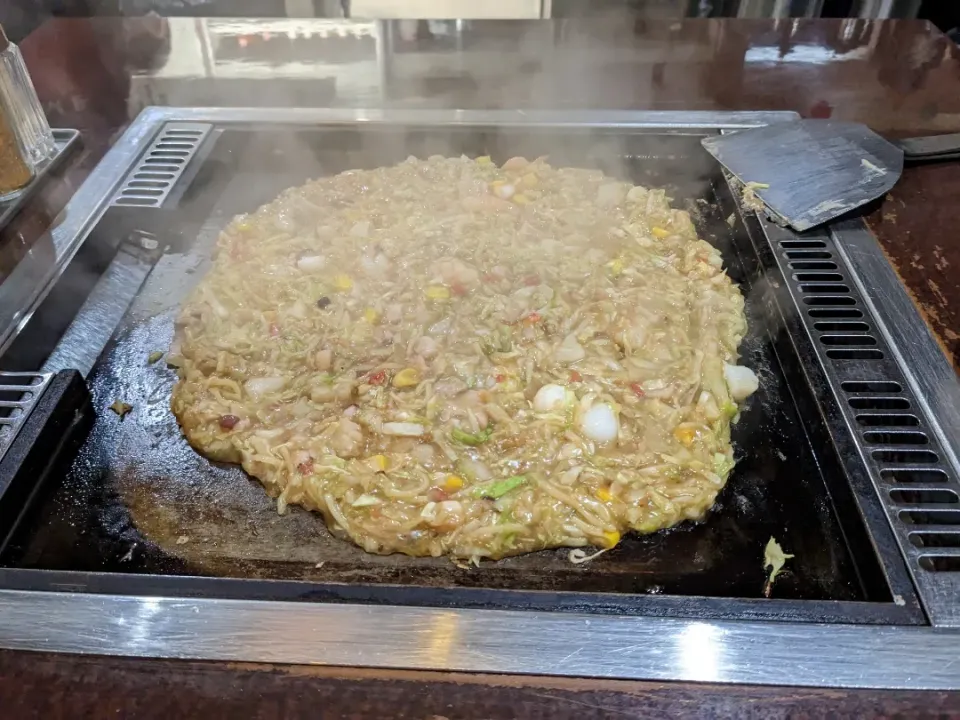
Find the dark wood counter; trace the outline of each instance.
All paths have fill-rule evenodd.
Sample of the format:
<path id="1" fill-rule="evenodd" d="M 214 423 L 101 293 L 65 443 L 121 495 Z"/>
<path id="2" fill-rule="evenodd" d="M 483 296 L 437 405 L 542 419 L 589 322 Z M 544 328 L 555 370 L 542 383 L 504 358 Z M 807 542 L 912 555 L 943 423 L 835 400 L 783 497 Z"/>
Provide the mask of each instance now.
<path id="1" fill-rule="evenodd" d="M 60 19 L 47 22 L 21 44 L 52 124 L 82 129 L 87 151 L 67 177 L 76 185 L 135 114 L 145 105 L 296 105 L 358 107 L 566 108 L 795 110 L 806 116 L 858 120 L 891 137 L 960 131 L 960 66 L 955 46 L 928 23 L 902 21 L 701 21 L 659 22 L 624 20 L 466 23 L 457 33 L 435 33 L 424 23 L 363 23 L 332 25 L 309 20 L 120 19 Z M 60 656 L 0 651 L 0 705 L 3 717 L 245 717 L 569 718 L 618 717 L 960 717 L 960 696 L 955 694 L 767 688 L 257 666 Z M 960 364 L 960 285 L 954 280 L 960 252 L 952 230 L 960 219 L 960 167 L 960 163 L 908 169 L 893 193 L 869 213 L 868 222 L 954 362 Z"/>
<path id="2" fill-rule="evenodd" d="M 725 718 L 775 720 L 782 718 L 960 718 L 960 701 L 955 694 L 940 692 L 855 691 L 596 680 L 286 666 L 246 665 L 0 652 L 0 700 L 5 708 L 21 708 L 10 719 L 77 720 L 81 718 L 165 719 L 200 718 L 207 720 L 277 720 L 281 718 L 453 720 L 595 720 L 610 718 Z"/>

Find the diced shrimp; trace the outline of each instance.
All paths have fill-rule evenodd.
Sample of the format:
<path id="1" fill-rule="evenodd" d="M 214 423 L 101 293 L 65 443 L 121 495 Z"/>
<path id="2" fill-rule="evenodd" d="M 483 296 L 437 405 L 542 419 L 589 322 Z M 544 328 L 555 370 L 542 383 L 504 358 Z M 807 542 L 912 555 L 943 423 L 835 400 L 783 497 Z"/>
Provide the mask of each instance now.
<path id="1" fill-rule="evenodd" d="M 479 281 L 479 274 L 474 268 L 470 267 L 460 260 L 456 258 L 442 258 L 433 264 L 432 269 L 435 275 L 441 279 L 444 284 L 449 285 L 460 285 L 468 287 L 477 285 Z"/>
<path id="2" fill-rule="evenodd" d="M 515 156 L 504 162 L 501 168 L 506 171 L 513 171 L 525 169 L 529 165 L 529 161 L 525 158 L 520 156 Z"/>

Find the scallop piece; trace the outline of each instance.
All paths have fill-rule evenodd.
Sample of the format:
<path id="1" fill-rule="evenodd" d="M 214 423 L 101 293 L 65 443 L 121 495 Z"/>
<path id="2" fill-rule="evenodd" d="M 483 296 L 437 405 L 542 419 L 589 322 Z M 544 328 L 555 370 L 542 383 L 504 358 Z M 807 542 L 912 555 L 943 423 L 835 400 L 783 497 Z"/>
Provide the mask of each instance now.
<path id="1" fill-rule="evenodd" d="M 759 381 L 755 373 L 748 367 L 724 363 L 724 377 L 731 395 L 733 399 L 739 402 L 747 398 L 757 390 L 759 386 Z"/>
<path id="2" fill-rule="evenodd" d="M 313 272 L 321 270 L 326 266 L 326 258 L 322 255 L 308 255 L 300 258 L 297 262 L 297 268 L 306 272 Z"/>
<path id="3" fill-rule="evenodd" d="M 574 394 L 563 386 L 555 384 L 547 384 L 540 388 L 537 392 L 533 400 L 534 410 L 539 413 L 547 413 L 558 410 L 572 403 L 572 399 L 570 396 Z"/>
<path id="4" fill-rule="evenodd" d="M 255 399 L 258 399 L 264 395 L 281 390 L 286 385 L 286 379 L 282 377 L 258 377 L 247 380 L 244 384 L 247 393 Z"/>
<path id="5" fill-rule="evenodd" d="M 597 403 L 585 412 L 580 419 L 579 425 L 583 434 L 591 440 L 600 443 L 611 442 L 616 439 L 619 431 L 619 421 L 617 413 L 609 403 Z"/>

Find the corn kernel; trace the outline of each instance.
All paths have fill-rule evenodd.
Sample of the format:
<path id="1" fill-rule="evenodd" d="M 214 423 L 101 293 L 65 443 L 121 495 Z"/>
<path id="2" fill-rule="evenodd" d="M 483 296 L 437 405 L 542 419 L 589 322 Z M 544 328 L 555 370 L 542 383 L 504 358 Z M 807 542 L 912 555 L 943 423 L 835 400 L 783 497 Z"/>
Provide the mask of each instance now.
<path id="1" fill-rule="evenodd" d="M 675 428 L 673 432 L 674 437 L 684 445 L 689 446 L 694 442 L 696 435 L 696 429 L 689 426 L 680 426 Z"/>
<path id="2" fill-rule="evenodd" d="M 522 205 L 528 205 L 532 202 L 529 197 L 521 193 L 517 193 L 510 198 L 515 204 Z"/>
<path id="3" fill-rule="evenodd" d="M 401 370 L 395 375 L 392 381 L 393 386 L 399 388 L 411 387 L 419 384 L 420 380 L 420 372 L 415 368 L 409 367 Z"/>
<path id="4" fill-rule="evenodd" d="M 619 276 L 623 271 L 624 267 L 624 263 L 622 259 L 618 258 L 611 261 L 608 265 L 613 276 Z"/>
<path id="5" fill-rule="evenodd" d="M 621 534 L 617 531 L 603 531 L 603 536 L 605 543 L 605 548 L 612 548 L 616 546 L 621 539 Z"/>
<path id="6" fill-rule="evenodd" d="M 521 180 L 521 184 L 527 187 L 536 187 L 539 183 L 539 177 L 533 172 L 525 174 Z"/>
<path id="7" fill-rule="evenodd" d="M 352 289 L 354 285 L 352 278 L 345 274 L 338 274 L 334 279 L 334 287 L 339 291 L 346 292 Z"/>
<path id="8" fill-rule="evenodd" d="M 488 167 L 494 164 L 489 156 L 480 156 L 475 159 L 477 164 L 483 167 Z"/>
<path id="9" fill-rule="evenodd" d="M 448 475 L 444 484 L 444 489 L 450 492 L 456 491 L 462 488 L 465 483 L 461 477 L 454 475 Z"/>
<path id="10" fill-rule="evenodd" d="M 435 300 L 447 300 L 450 296 L 450 291 L 447 287 L 434 285 L 436 286 L 430 286 L 426 288 L 425 294 L 428 299 Z"/>
<path id="11" fill-rule="evenodd" d="M 368 308 L 364 310 L 363 316 L 365 320 L 370 324 L 376 324 L 379 319 L 379 314 L 374 308 Z"/>
<path id="12" fill-rule="evenodd" d="M 596 491 L 595 495 L 600 501 L 605 502 L 610 502 L 613 498 L 613 496 L 607 488 L 601 488 Z"/>
<path id="13" fill-rule="evenodd" d="M 389 464 L 388 459 L 385 455 L 380 454 L 369 457 L 369 464 L 375 472 L 385 472 L 387 469 Z"/>
<path id="14" fill-rule="evenodd" d="M 669 236 L 670 232 L 667 230 L 658 226 L 654 226 L 651 231 L 654 236 L 659 239 L 663 239 Z"/>

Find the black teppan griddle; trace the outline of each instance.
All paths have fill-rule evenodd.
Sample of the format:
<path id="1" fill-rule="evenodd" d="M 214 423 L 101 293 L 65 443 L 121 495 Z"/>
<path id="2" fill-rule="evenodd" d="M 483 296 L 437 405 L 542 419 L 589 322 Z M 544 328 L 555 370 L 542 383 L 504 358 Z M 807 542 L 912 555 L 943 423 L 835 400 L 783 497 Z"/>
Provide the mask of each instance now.
<path id="1" fill-rule="evenodd" d="M 231 125 L 212 133 L 175 203 L 161 208 L 114 208 L 100 222 L 98 237 L 115 237 L 138 229 L 167 246 L 89 377 L 96 418 L 91 433 L 65 473 L 31 507 L 0 554 L 0 582 L 13 587 L 53 587 L 66 583 L 79 590 L 320 600 L 357 600 L 380 603 L 605 611 L 609 612 L 823 621 L 921 623 L 923 617 L 898 558 L 879 558 L 865 527 L 882 534 L 887 520 L 856 503 L 823 407 L 827 390 L 813 358 L 796 341 L 796 320 L 780 313 L 774 263 L 764 250 L 754 247 L 718 168 L 700 146 L 698 135 L 458 128 L 379 127 L 375 128 L 269 129 Z M 374 556 L 329 535 L 318 516 L 296 509 L 281 517 L 261 487 L 236 467 L 212 463 L 188 448 L 168 407 L 175 373 L 162 363 L 147 364 L 150 353 L 168 348 L 176 308 L 204 270 L 218 231 L 235 213 L 248 211 L 312 176 L 397 162 L 409 155 L 462 153 L 502 159 L 549 154 L 554 165 L 593 166 L 641 184 L 667 187 L 676 205 L 690 208 L 701 236 L 720 248 L 730 275 L 745 292 L 750 330 L 740 352 L 761 377 L 761 389 L 746 406 L 733 434 L 738 465 L 707 519 L 644 537 L 628 537 L 614 550 L 586 565 L 572 565 L 565 550 L 548 551 L 462 569 L 445 559 Z M 777 580 L 771 600 L 764 598 L 763 548 L 772 536 L 794 557 Z M 106 409 L 116 399 L 135 408 L 123 420 Z"/>

